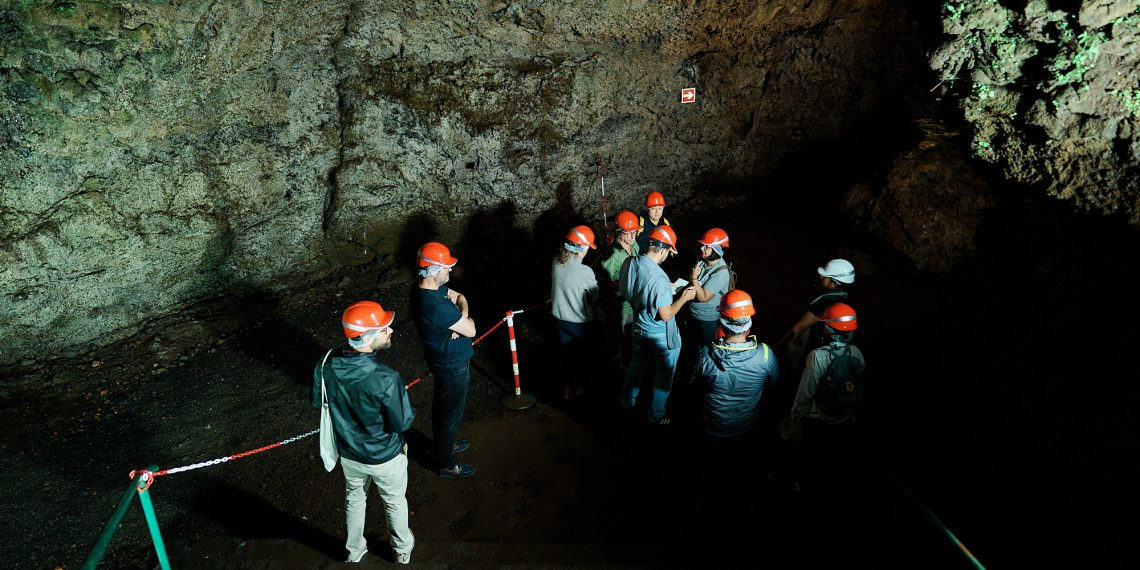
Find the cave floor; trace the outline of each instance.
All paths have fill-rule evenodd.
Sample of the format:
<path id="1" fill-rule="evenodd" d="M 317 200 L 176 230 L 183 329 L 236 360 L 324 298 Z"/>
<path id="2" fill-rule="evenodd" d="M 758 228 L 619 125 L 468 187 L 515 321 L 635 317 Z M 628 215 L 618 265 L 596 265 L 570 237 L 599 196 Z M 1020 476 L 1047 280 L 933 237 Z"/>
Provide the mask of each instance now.
<path id="1" fill-rule="evenodd" d="M 668 214 L 687 243 L 713 223 L 729 228 L 740 285 L 758 300 L 757 336 L 770 343 L 800 314 L 815 289 L 814 267 L 839 254 L 856 258 L 862 274 L 857 292 L 861 339 L 872 383 L 860 414 L 866 477 L 850 479 L 852 503 L 823 504 L 796 490 L 795 451 L 773 435 L 796 386 L 787 376 L 764 396 L 765 431 L 753 452 L 720 470 L 703 464 L 681 378 L 670 404 L 675 424 L 659 428 L 617 405 L 618 369 L 604 366 L 584 397 L 563 402 L 556 378 L 566 363 L 554 353 L 549 313 L 542 307 L 550 248 L 530 263 L 504 262 L 510 231 L 486 251 L 462 251 L 453 286 L 469 296 L 480 332 L 498 322 L 506 309 L 529 309 L 515 319 L 522 388 L 537 404 L 522 411 L 509 408 L 513 381 L 505 326 L 477 346 L 465 419 L 460 432 L 474 443 L 462 457 L 480 470 L 469 480 L 440 480 L 421 450 L 429 433 L 430 378 L 409 389 L 418 415 L 410 438 L 409 499 L 417 544 L 412 563 L 454 567 L 602 567 L 722 566 L 741 561 L 778 569 L 832 566 L 966 568 L 966 560 L 892 481 L 897 476 L 988 566 L 1031 560 L 1122 559 L 1116 546 L 1136 537 L 1134 526 L 1106 523 L 1137 506 L 1137 426 L 1130 414 L 1138 392 L 1130 383 L 1104 381 L 1111 405 L 1073 389 L 1073 366 L 1038 365 L 1052 349 L 1027 339 L 1000 343 L 999 326 L 1018 310 L 1005 294 L 1019 289 L 973 273 L 943 278 L 918 275 L 872 245 L 853 243 L 840 250 L 811 231 L 782 221 Z M 238 327 L 216 319 L 198 324 L 223 331 L 211 336 L 138 337 L 107 350 L 61 361 L 41 384 L 3 395 L 4 463 L 0 478 L 5 517 L 0 567 L 80 567 L 127 486 L 129 470 L 155 464 L 167 470 L 256 449 L 316 429 L 318 413 L 308 405 L 311 367 L 339 338 L 339 312 L 351 301 L 373 297 L 397 312 L 395 346 L 382 357 L 409 380 L 427 372 L 406 306 L 410 272 L 376 263 L 344 271 L 307 288 L 251 300 L 237 313 Z M 238 459 L 157 478 L 150 493 L 175 568 L 307 568 L 337 566 L 343 551 L 343 478 L 321 469 L 315 436 Z M 138 502 L 132 504 L 100 568 L 152 568 L 156 563 Z M 369 500 L 370 563 L 390 564 L 378 499 Z M 915 325 L 932 302 L 955 323 L 935 331 Z M 482 271 L 515 271 L 516 290 L 482 277 Z M 1069 294 L 1092 282 L 1073 279 L 1035 295 Z M 665 267 L 675 278 L 694 253 L 685 250 Z M 1048 387 L 1024 397 L 1016 388 L 1042 376 Z M 1059 309 L 1062 319 L 1087 317 L 1077 301 Z M 581 358 L 605 363 L 600 354 Z"/>

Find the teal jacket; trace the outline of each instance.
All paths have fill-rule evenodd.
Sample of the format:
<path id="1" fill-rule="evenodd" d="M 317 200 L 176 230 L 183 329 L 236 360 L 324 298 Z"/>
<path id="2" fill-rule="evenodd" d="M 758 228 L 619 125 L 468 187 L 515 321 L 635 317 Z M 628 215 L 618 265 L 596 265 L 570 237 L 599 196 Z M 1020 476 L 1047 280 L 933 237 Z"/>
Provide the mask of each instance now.
<path id="1" fill-rule="evenodd" d="M 779 381 L 779 368 L 775 356 L 766 344 L 758 342 L 755 336 L 749 336 L 746 342 L 729 344 L 721 340 L 701 346 L 691 383 L 702 398 L 702 416 L 704 432 L 709 435 L 721 437 L 732 437 L 752 432 L 758 427 L 759 405 L 765 386 Z"/>
<path id="2" fill-rule="evenodd" d="M 367 465 L 378 465 L 386 462 L 402 452 L 404 441 L 401 434 L 412 426 L 415 413 L 399 373 L 379 362 L 376 353 L 361 353 L 349 348 L 334 349 L 323 368 L 325 384 L 339 452 L 342 457 Z M 321 408 L 321 383 L 322 367 L 319 362 L 314 369 L 311 402 L 313 407 Z"/>

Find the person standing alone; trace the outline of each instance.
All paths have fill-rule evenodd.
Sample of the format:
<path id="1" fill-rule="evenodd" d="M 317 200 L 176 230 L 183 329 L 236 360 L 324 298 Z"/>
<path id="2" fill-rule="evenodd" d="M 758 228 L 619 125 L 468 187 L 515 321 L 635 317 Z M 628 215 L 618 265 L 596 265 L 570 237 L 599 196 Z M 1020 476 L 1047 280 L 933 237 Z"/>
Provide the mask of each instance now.
<path id="1" fill-rule="evenodd" d="M 473 355 L 472 339 L 476 334 L 475 324 L 469 315 L 469 307 L 466 297 L 447 286 L 451 270 L 458 262 L 443 243 L 429 242 L 418 250 L 419 284 L 411 290 L 410 306 L 428 366 L 434 380 L 431 423 L 438 462 L 438 475 L 445 478 L 460 478 L 472 476 L 476 472 L 475 466 L 458 462 L 454 454 L 465 452 L 470 446 L 470 441 L 456 438 L 464 411 L 470 377 L 470 361 Z"/>
<path id="2" fill-rule="evenodd" d="M 408 564 L 415 541 L 408 524 L 409 510 L 406 497 L 408 460 L 403 451 L 404 441 L 401 434 L 411 427 L 415 414 L 400 374 L 378 361 L 378 351 L 392 347 L 394 312 L 384 310 L 378 302 L 360 301 L 349 306 L 342 314 L 342 326 L 349 347 L 331 350 L 314 370 L 311 404 L 318 409 L 322 406 L 322 383 L 326 392 L 346 488 L 347 562 L 359 562 L 368 551 L 364 533 L 368 482 L 374 482 L 384 504 L 390 541 L 397 563 Z"/>

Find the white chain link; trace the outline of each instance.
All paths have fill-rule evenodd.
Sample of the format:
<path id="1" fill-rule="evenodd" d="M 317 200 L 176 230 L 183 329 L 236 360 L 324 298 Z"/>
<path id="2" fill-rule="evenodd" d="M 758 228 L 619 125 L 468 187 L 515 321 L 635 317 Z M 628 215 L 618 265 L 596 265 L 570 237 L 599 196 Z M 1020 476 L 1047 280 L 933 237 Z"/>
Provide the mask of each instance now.
<path id="1" fill-rule="evenodd" d="M 233 456 L 229 456 L 180 467 L 163 470 L 166 475 L 189 471 L 230 461 Z M 319 428 L 303 434 L 298 435 L 287 439 L 280 442 L 281 445 L 286 445 L 313 435 L 319 432 Z"/>

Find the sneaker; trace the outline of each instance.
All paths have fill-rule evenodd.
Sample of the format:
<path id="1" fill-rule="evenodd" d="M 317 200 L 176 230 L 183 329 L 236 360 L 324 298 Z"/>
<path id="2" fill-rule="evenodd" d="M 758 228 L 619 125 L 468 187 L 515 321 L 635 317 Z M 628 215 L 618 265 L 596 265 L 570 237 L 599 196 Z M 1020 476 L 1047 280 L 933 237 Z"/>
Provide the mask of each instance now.
<path id="1" fill-rule="evenodd" d="M 459 439 L 454 442 L 452 450 L 452 453 L 460 453 L 464 452 L 470 448 L 471 444 L 469 439 Z"/>
<path id="2" fill-rule="evenodd" d="M 469 477 L 475 474 L 476 468 L 471 465 L 461 463 L 457 463 L 454 467 L 450 468 L 441 469 L 437 472 L 439 476 L 445 478 L 464 478 Z"/>
<path id="3" fill-rule="evenodd" d="M 350 554 L 346 559 L 346 563 L 359 563 L 368 551 L 362 551 L 357 555 L 355 557 Z"/>
<path id="4" fill-rule="evenodd" d="M 664 416 L 657 418 L 649 417 L 649 422 L 656 425 L 670 425 L 670 418 Z"/>
<path id="5" fill-rule="evenodd" d="M 410 564 L 410 558 L 411 552 L 406 553 L 402 553 L 396 552 L 395 555 L 395 560 L 397 564 Z"/>

